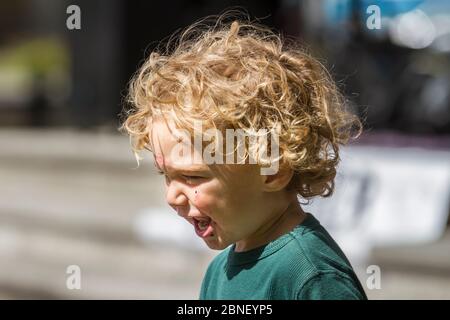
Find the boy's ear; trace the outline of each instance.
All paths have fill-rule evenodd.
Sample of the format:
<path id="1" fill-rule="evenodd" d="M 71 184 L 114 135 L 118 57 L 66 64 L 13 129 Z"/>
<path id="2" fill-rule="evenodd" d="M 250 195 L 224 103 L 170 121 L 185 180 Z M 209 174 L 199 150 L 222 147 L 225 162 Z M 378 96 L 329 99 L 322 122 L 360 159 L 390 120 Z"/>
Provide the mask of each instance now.
<path id="1" fill-rule="evenodd" d="M 270 192 L 280 191 L 286 187 L 292 179 L 294 172 L 291 168 L 287 167 L 284 168 L 280 167 L 276 174 L 262 176 L 263 178 L 263 191 Z"/>

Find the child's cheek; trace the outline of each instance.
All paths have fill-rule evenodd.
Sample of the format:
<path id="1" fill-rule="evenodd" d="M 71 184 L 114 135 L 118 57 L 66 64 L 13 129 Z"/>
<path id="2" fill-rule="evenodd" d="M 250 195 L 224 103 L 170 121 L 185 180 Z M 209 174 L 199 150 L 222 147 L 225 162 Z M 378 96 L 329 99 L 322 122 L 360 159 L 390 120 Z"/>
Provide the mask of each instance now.
<path id="1" fill-rule="evenodd" d="M 196 189 L 194 192 L 194 204 L 196 208 L 197 208 L 201 211 L 206 213 L 210 213 L 210 210 L 209 197 L 200 191 L 201 190 Z"/>

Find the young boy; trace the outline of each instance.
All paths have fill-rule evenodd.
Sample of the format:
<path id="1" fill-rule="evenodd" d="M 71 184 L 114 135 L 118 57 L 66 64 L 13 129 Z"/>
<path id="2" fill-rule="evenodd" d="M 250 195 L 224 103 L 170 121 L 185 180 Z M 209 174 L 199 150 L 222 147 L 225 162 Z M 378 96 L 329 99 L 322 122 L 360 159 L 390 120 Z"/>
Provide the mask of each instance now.
<path id="1" fill-rule="evenodd" d="M 122 127 L 130 134 L 135 153 L 145 148 L 154 154 L 156 166 L 165 177 L 167 203 L 182 217 L 192 224 L 196 233 L 211 249 L 224 250 L 211 262 L 203 281 L 199 299 L 367 299 L 364 291 L 345 255 L 327 232 L 311 214 L 303 211 L 298 198 L 308 200 L 316 196 L 330 196 L 333 190 L 340 145 L 348 141 L 355 127 L 360 128 L 360 122 L 344 109 L 342 99 L 324 68 L 314 59 L 299 49 L 285 47 L 279 37 L 263 27 L 251 23 L 234 21 L 231 25 L 219 19 L 213 28 L 197 24 L 184 31 L 171 52 L 158 53 L 153 52 L 132 80 L 129 96 L 132 106 Z M 243 133 L 251 141 L 239 140 Z"/>

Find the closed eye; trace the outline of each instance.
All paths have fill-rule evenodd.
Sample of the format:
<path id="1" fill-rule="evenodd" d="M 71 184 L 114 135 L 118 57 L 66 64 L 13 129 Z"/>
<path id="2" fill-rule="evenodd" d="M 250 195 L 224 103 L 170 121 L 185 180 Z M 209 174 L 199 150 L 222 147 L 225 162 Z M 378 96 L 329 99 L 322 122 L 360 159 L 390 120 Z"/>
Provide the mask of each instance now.
<path id="1" fill-rule="evenodd" d="M 189 182 L 194 183 L 198 183 L 201 179 L 205 179 L 206 178 L 202 176 L 190 175 L 181 175 L 182 178 L 189 183 Z M 158 169 L 157 172 L 158 175 L 164 175 L 166 178 L 167 181 L 168 177 L 164 171 Z"/>
<path id="2" fill-rule="evenodd" d="M 200 176 L 184 175 L 181 176 L 185 179 L 195 180 L 202 179 L 205 177 Z"/>

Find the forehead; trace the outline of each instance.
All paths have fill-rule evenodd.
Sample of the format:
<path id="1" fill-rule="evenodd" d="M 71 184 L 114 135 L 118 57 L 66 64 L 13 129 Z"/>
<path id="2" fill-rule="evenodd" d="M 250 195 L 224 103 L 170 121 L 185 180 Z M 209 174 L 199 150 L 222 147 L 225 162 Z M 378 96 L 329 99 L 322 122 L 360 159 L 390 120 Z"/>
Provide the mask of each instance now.
<path id="1" fill-rule="evenodd" d="M 161 168 L 167 167 L 185 169 L 185 168 L 194 169 L 206 169 L 208 168 L 204 162 L 200 152 L 197 151 L 193 146 L 188 132 L 176 128 L 173 122 L 158 119 L 153 122 L 151 136 L 152 149 L 156 164 Z"/>
<path id="2" fill-rule="evenodd" d="M 202 151 L 195 148 L 193 146 L 188 132 L 176 128 L 174 122 L 170 120 L 166 121 L 160 118 L 154 120 L 152 123 L 151 142 L 155 163 L 161 170 L 186 171 L 207 171 L 222 176 L 236 175 L 242 177 L 249 173 L 253 174 L 256 173 L 259 175 L 259 166 L 255 164 L 206 164 L 203 158 Z"/>

